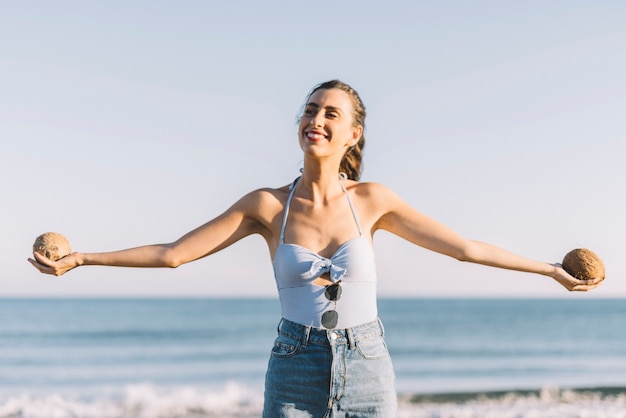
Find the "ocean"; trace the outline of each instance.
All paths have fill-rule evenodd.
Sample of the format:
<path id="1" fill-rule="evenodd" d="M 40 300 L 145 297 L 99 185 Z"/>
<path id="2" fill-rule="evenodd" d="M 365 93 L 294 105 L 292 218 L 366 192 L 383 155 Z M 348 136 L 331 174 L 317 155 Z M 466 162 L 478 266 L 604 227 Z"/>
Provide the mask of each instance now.
<path id="1" fill-rule="evenodd" d="M 239 418 L 261 417 L 264 374 L 281 312 L 277 299 L 177 299 L 0 299 L 0 418 L 200 418 L 204 417 Z M 399 417 L 424 418 L 575 418 L 626 418 L 626 299 L 590 299 L 576 295 L 561 299 L 379 299 L 379 311 L 396 371 L 399 402 Z"/>

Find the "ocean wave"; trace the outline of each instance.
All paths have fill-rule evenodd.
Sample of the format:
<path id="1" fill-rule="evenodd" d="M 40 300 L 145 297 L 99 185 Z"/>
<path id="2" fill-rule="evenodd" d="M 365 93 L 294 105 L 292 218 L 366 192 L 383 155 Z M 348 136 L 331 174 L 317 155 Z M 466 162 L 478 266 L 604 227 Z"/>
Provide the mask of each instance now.
<path id="1" fill-rule="evenodd" d="M 220 389 L 202 389 L 191 387 L 163 388 L 148 383 L 128 385 L 118 392 L 104 389 L 98 396 L 73 395 L 56 393 L 40 394 L 26 393 L 0 398 L 0 418 L 207 418 L 211 417 L 230 418 L 260 418 L 262 409 L 262 392 L 257 389 L 251 389 L 232 381 Z M 398 418 L 626 418 L 626 388 L 618 387 L 571 389 L 545 388 L 538 390 L 524 390 L 438 394 L 399 394 L 399 409 Z"/>
<path id="2" fill-rule="evenodd" d="M 198 418 L 211 417 L 234 418 L 258 418 L 262 409 L 262 394 L 235 383 L 230 383 L 220 390 L 201 390 L 191 387 L 167 388 L 159 388 L 151 384 L 136 384 L 126 386 L 122 393 L 91 397 L 63 394 L 22 394 L 0 399 L 0 418 L 150 418 Z"/>
<path id="3" fill-rule="evenodd" d="M 561 389 L 557 387 L 546 387 L 539 390 L 486 391 L 476 392 L 399 395 L 400 410 L 399 418 L 626 418 L 626 387 L 601 387 L 595 388 Z"/>

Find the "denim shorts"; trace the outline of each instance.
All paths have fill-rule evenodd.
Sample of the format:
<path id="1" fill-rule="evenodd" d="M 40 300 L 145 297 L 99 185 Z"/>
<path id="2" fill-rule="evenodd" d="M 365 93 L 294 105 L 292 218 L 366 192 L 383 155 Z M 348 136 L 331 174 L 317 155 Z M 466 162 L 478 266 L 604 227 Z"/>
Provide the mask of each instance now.
<path id="1" fill-rule="evenodd" d="M 394 371 L 384 338 L 383 324 L 378 320 L 352 328 L 327 330 L 301 325 L 282 318 L 278 327 L 278 334 L 273 347 L 266 376 L 263 418 L 336 418 L 340 417 L 363 418 L 391 418 L 397 415 L 397 400 Z"/>

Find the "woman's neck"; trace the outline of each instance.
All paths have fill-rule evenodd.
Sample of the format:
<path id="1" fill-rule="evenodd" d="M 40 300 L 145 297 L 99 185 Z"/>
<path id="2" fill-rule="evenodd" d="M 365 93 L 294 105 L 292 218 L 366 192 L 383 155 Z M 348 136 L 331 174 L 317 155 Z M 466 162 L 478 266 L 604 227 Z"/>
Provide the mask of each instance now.
<path id="1" fill-rule="evenodd" d="M 315 203 L 323 204 L 329 201 L 338 194 L 343 193 L 340 182 L 339 173 L 339 169 L 337 165 L 307 164 L 306 161 L 302 173 L 302 177 L 298 184 L 299 196 L 311 200 Z"/>

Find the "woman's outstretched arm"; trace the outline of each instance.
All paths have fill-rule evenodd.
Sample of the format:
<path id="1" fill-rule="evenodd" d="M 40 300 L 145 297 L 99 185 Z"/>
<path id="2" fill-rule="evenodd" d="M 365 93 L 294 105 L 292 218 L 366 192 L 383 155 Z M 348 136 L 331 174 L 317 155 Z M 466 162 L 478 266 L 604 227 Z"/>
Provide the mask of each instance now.
<path id="1" fill-rule="evenodd" d="M 171 243 L 148 245 L 116 251 L 93 253 L 75 252 L 57 261 L 50 260 L 38 253 L 34 253 L 34 258 L 29 258 L 29 262 L 42 273 L 59 276 L 79 266 L 88 265 L 131 267 L 166 267 L 173 268 L 209 255 L 227 247 L 248 235 L 258 233 L 266 236 L 270 233 L 265 222 L 260 214 L 265 202 L 272 198 L 269 193 L 259 190 L 243 197 L 226 211 L 214 219 L 193 230 Z"/>
<path id="2" fill-rule="evenodd" d="M 414 209 L 392 191 L 381 185 L 373 185 L 378 190 L 371 194 L 376 196 L 376 204 L 380 209 L 381 215 L 375 225 L 373 230 L 380 229 L 386 230 L 424 248 L 453 257 L 461 261 L 474 263 L 506 269 L 539 274 L 551 277 L 570 291 L 586 291 L 597 287 L 603 279 L 585 280 L 576 279 L 566 272 L 558 263 L 552 264 L 526 258 L 487 243 L 466 239 L 451 229 Z"/>

